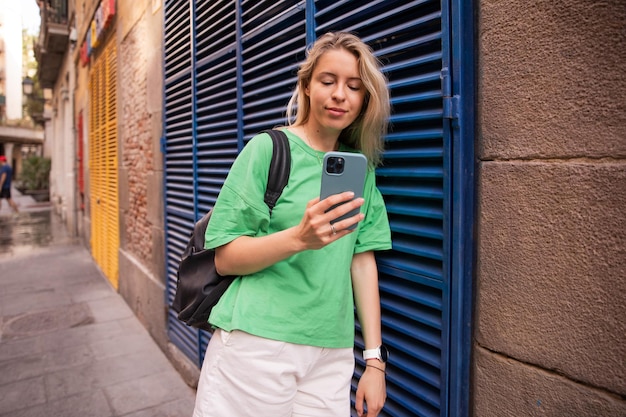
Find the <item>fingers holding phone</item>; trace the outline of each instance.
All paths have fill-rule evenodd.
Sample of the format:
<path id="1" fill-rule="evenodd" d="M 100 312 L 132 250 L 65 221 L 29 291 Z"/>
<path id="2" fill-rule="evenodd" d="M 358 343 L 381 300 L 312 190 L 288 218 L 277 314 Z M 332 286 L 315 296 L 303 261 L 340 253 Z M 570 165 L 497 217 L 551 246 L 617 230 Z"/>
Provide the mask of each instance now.
<path id="1" fill-rule="evenodd" d="M 341 238 L 355 230 L 359 222 L 364 219 L 364 215 L 359 210 L 364 203 L 363 192 L 367 168 L 367 160 L 362 154 L 343 152 L 330 152 L 325 155 L 322 167 L 322 174 L 320 196 L 308 202 L 304 216 L 297 229 L 298 240 L 302 243 L 304 249 L 318 249 Z"/>
<path id="2" fill-rule="evenodd" d="M 332 195 L 321 201 L 318 197 L 308 202 L 303 218 L 297 228 L 297 232 L 298 240 L 304 244 L 303 249 L 319 249 L 352 232 L 349 227 L 357 223 L 365 217 L 359 211 L 360 206 L 364 203 L 363 198 L 355 198 L 351 191 Z M 356 215 L 340 221 L 336 220 L 354 210 L 358 211 Z"/>
<path id="3" fill-rule="evenodd" d="M 341 152 L 336 151 L 326 153 L 322 165 L 322 175 L 320 195 L 320 200 L 324 200 L 333 195 L 334 199 L 327 202 L 330 206 L 325 212 L 330 215 L 331 232 L 335 233 L 346 229 L 353 230 L 357 227 L 358 222 L 364 218 L 359 209 L 363 203 L 363 191 L 367 169 L 367 160 L 365 156 L 359 153 Z M 352 197 L 348 194 L 346 192 L 352 193 Z"/>
<path id="4" fill-rule="evenodd" d="M 359 211 L 364 202 L 363 197 L 355 197 L 352 191 L 332 195 L 321 201 L 322 209 L 324 216 L 324 220 L 329 226 L 331 230 L 334 234 L 345 230 L 349 233 L 355 230 L 359 222 L 364 219 L 364 215 Z"/>

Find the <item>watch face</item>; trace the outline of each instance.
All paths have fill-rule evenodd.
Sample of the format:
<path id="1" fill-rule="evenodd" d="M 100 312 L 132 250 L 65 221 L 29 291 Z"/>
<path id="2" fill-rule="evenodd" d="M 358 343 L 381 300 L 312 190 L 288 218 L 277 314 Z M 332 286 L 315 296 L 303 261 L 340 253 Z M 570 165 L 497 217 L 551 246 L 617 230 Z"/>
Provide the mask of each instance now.
<path id="1" fill-rule="evenodd" d="M 385 345 L 381 345 L 379 349 L 380 355 L 380 357 L 383 363 L 387 362 L 389 356 L 389 352 Z"/>

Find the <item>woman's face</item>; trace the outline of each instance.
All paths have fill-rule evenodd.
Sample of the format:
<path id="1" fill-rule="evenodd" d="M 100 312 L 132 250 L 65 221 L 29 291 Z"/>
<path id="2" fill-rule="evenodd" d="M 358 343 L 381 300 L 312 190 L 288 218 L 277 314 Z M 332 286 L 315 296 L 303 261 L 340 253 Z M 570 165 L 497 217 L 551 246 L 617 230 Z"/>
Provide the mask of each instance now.
<path id="1" fill-rule="evenodd" d="M 304 90 L 310 100 L 310 113 L 308 122 L 314 125 L 316 129 L 337 135 L 357 118 L 362 108 L 366 91 L 360 76 L 357 58 L 349 52 L 343 49 L 330 50 L 321 55 L 313 72 L 309 86 Z"/>

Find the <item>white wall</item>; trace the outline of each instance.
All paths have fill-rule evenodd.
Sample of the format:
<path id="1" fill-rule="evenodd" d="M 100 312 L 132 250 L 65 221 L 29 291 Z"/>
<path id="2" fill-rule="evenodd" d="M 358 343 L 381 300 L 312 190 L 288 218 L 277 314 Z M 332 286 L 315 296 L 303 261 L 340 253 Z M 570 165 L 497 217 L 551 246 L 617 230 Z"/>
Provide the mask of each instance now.
<path id="1" fill-rule="evenodd" d="M 21 6 L 20 2 L 12 0 L 0 0 L 0 12 L 2 20 L 1 35 L 4 39 L 5 57 L 4 67 L 5 77 L 6 113 L 7 119 L 22 119 L 22 27 Z"/>

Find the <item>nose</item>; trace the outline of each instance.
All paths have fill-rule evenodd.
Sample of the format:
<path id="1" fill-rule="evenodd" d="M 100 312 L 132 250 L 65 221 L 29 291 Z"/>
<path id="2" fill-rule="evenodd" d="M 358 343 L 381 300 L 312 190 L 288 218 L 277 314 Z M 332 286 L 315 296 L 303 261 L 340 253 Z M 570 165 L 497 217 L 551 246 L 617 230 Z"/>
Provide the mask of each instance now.
<path id="1" fill-rule="evenodd" d="M 345 90 L 343 90 L 347 87 L 341 83 L 337 83 L 332 95 L 333 99 L 337 100 L 338 101 L 343 101 L 345 98 Z"/>

